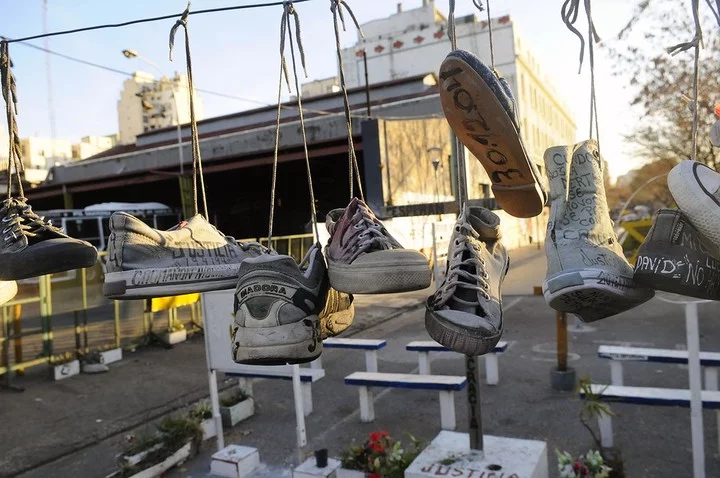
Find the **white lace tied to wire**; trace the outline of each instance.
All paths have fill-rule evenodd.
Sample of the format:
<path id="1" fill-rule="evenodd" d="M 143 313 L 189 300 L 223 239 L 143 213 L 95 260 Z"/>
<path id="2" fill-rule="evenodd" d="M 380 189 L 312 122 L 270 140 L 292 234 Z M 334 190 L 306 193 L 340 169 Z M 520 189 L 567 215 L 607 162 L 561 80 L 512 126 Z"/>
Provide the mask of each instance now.
<path id="1" fill-rule="evenodd" d="M 192 64 L 188 25 L 188 19 L 190 12 L 190 2 L 188 2 L 187 8 L 171 29 L 169 37 L 169 59 L 173 62 L 173 52 L 175 37 L 178 28 L 182 25 L 185 35 L 185 52 L 188 83 L 191 137 L 191 146 L 193 162 L 193 190 L 194 214 L 199 214 L 198 197 L 198 179 L 199 181 L 203 204 L 203 212 L 206 219 L 209 220 L 209 216 L 204 179 L 202 168 L 202 160 L 200 150 L 198 128 L 196 119 L 194 95 L 194 88 L 192 70 Z"/>
<path id="2" fill-rule="evenodd" d="M 9 146 L 7 165 L 0 163 L 0 170 L 7 170 L 7 199 L 12 199 L 13 183 L 13 178 L 16 179 L 18 190 L 20 197 L 24 197 L 21 175 L 23 168 L 21 157 L 21 149 L 20 140 L 16 118 L 17 110 L 17 88 L 16 81 L 12 72 L 12 63 L 9 53 L 9 46 L 8 42 L 4 40 L 0 42 L 0 81 L 2 88 L 2 93 L 6 106 L 6 116 L 8 132 Z"/>
<path id="3" fill-rule="evenodd" d="M 315 237 L 315 242 L 319 244 L 319 233 L 317 223 L 317 216 L 314 193 L 303 112 L 301 91 L 299 83 L 291 22 L 290 17 L 294 17 L 294 23 L 301 63 L 306 77 L 307 73 L 304 50 L 302 42 L 299 16 L 291 0 L 283 3 L 283 13 L 281 18 L 280 35 L 280 69 L 278 85 L 276 125 L 272 177 L 269 222 L 268 231 L 268 247 L 272 249 L 272 236 L 273 230 L 279 147 L 281 115 L 281 100 L 283 76 L 288 87 L 288 91 L 292 93 L 287 67 L 284 55 L 285 51 L 285 39 L 287 35 L 289 41 L 293 75 L 297 96 L 307 178 L 309 190 L 311 219 L 313 224 L 313 230 Z"/>
<path id="4" fill-rule="evenodd" d="M 600 38 L 595 28 L 591 10 L 591 0 L 584 0 L 585 11 L 588 24 L 588 47 L 590 70 L 590 89 L 589 138 L 593 138 L 593 126 L 598 145 L 598 152 L 600 152 L 600 146 L 599 127 L 596 95 L 594 61 L 594 44 L 600 42 Z M 561 10 L 561 14 L 563 21 L 569 30 L 577 36 L 580 41 L 579 64 L 578 75 L 581 71 L 584 58 L 585 40 L 583 35 L 574 25 L 578 18 L 580 7 L 580 0 L 566 0 L 563 4 Z"/>
<path id="5" fill-rule="evenodd" d="M 338 17 L 344 32 L 346 29 L 343 8 L 347 11 L 356 27 L 362 39 L 364 40 L 364 35 L 355 15 L 345 0 L 330 0 L 334 26 L 337 56 L 339 69 L 340 84 L 343 95 L 346 124 L 348 132 L 348 151 L 349 181 L 349 194 L 351 200 L 354 196 L 354 175 L 357 179 L 358 191 L 360 199 L 364 201 L 364 197 L 358 164 L 353 142 L 352 119 L 350 106 L 347 91 L 343 61 L 341 51 L 339 26 Z"/>

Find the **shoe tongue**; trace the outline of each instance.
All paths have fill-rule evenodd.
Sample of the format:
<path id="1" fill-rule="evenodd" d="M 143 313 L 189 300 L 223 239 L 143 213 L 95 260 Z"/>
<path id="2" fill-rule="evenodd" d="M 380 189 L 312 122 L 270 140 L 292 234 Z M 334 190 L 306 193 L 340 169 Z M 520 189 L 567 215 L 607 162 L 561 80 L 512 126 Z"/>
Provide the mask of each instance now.
<path id="1" fill-rule="evenodd" d="M 500 239 L 501 235 L 499 227 L 500 222 L 499 217 L 487 209 L 479 207 L 469 208 L 469 213 L 467 216 L 467 220 L 469 224 L 479 236 L 479 239 L 485 242 L 494 241 Z"/>

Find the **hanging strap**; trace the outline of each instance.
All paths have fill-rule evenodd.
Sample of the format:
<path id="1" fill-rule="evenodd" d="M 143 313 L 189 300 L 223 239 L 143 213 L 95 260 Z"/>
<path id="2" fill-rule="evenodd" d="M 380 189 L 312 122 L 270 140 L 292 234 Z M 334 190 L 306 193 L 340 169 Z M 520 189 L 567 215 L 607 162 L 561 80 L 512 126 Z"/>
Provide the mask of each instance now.
<path id="1" fill-rule="evenodd" d="M 588 24 L 588 51 L 590 70 L 590 108 L 589 131 L 589 138 L 593 138 L 593 128 L 598 142 L 598 153 L 600 150 L 600 145 L 599 128 L 595 82 L 594 59 L 594 43 L 600 43 L 600 38 L 596 31 L 592 17 L 591 8 L 591 0 L 584 0 L 585 11 Z M 579 38 L 580 42 L 579 63 L 578 75 L 581 71 L 584 58 L 585 42 L 584 36 L 574 25 L 579 15 L 580 5 L 580 0 L 566 0 L 562 6 L 561 10 L 561 14 L 563 21 L 568 29 Z"/>
<path id="2" fill-rule="evenodd" d="M 17 110 L 17 94 L 16 81 L 11 69 L 13 65 L 9 55 L 9 46 L 8 42 L 3 40 L 0 44 L 0 80 L 3 98 L 6 104 L 6 114 L 9 142 L 9 149 L 7 167 L 7 197 L 9 200 L 12 196 L 12 189 L 13 169 L 17 181 L 19 196 L 24 198 L 24 193 L 20 174 L 23 170 L 23 165 L 21 159 L 21 149 L 20 140 L 16 118 Z M 0 163 L 0 170 L 5 170 L 5 165 Z"/>
<path id="3" fill-rule="evenodd" d="M 340 84 L 343 94 L 346 122 L 348 133 L 348 143 L 349 185 L 350 199 L 354 198 L 353 187 L 354 189 L 353 172 L 357 179 L 359 196 L 364 202 L 364 197 L 358 164 L 352 137 L 352 122 L 350 106 L 348 97 L 342 56 L 341 52 L 338 16 L 344 32 L 346 31 L 345 20 L 343 14 L 343 6 L 350 16 L 359 32 L 362 39 L 364 39 L 364 35 L 356 18 L 353 12 L 347 3 L 342 0 L 330 0 L 333 17 L 336 45 L 336 49 L 339 68 Z"/>
<path id="4" fill-rule="evenodd" d="M 197 185 L 199 180 L 203 204 L 203 211 L 205 218 L 209 220 L 209 217 L 202 165 L 202 160 L 200 150 L 198 129 L 196 120 L 194 96 L 194 89 L 192 71 L 192 64 L 188 26 L 188 19 L 190 12 L 190 3 L 189 1 L 187 7 L 170 31 L 169 42 L 169 59 L 173 62 L 173 52 L 175 37 L 178 28 L 182 25 L 185 35 L 185 49 L 189 96 L 190 121 L 191 133 L 191 146 L 193 162 L 193 188 L 194 214 L 199 214 Z"/>
<path id="5" fill-rule="evenodd" d="M 286 33 L 289 41 L 294 83 L 296 89 L 303 144 L 307 178 L 309 190 L 311 219 L 313 223 L 313 230 L 316 243 L 319 243 L 319 233 L 317 223 L 317 216 L 311 170 L 308 150 L 300 86 L 298 76 L 291 21 L 290 16 L 294 18 L 295 31 L 301 63 L 306 79 L 307 73 L 304 50 L 302 42 L 299 16 L 293 5 L 292 1 L 285 1 L 283 5 L 283 13 L 281 18 L 280 39 L 280 76 L 278 84 L 278 90 L 275 141 L 273 164 L 270 207 L 268 234 L 268 248 L 272 247 L 272 236 L 274 220 L 275 199 L 278 161 L 281 113 L 282 107 L 281 103 L 282 83 L 284 77 L 288 87 L 288 91 L 292 93 L 284 54 Z"/>

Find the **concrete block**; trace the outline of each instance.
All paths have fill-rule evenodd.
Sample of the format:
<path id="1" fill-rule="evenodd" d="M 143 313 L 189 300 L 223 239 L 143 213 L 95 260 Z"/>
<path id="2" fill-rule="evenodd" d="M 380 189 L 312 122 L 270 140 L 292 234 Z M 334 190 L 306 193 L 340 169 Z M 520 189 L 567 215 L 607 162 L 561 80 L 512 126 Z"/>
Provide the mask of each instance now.
<path id="1" fill-rule="evenodd" d="M 294 469 L 293 474 L 293 478 L 338 478 L 337 470 L 342 466 L 340 461 L 332 458 L 328 458 L 328 465 L 322 469 L 315 466 L 316 462 L 315 457 L 309 458 L 299 466 Z"/>
<path id="2" fill-rule="evenodd" d="M 244 478 L 249 477 L 260 464 L 259 451 L 255 448 L 236 445 L 230 445 L 212 455 L 211 466 L 211 474 L 227 478 Z"/>
<path id="3" fill-rule="evenodd" d="M 413 462 L 405 471 L 405 478 L 420 478 L 442 476 L 450 476 L 460 478 L 548 478 L 547 444 L 541 441 L 489 436 L 484 436 L 484 452 L 471 451 L 469 447 L 469 435 L 457 432 L 441 431 L 431 443 Z"/>

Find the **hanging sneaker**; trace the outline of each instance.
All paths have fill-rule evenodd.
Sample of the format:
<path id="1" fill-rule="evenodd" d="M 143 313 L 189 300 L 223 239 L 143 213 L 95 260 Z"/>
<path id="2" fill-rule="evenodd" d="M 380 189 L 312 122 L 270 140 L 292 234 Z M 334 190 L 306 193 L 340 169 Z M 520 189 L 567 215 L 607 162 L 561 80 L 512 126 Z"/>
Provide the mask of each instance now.
<path id="1" fill-rule="evenodd" d="M 584 321 L 589 322 L 617 314 L 637 306 L 653 297 L 655 291 L 637 285 L 633 279 L 633 270 L 624 255 L 614 230 L 609 214 L 603 183 L 603 164 L 595 139 L 568 146 L 558 146 L 547 149 L 544 156 L 547 171 L 550 181 L 551 207 L 545 246 L 547 258 L 547 274 L 543 286 L 543 293 L 548 304 L 556 310 L 576 314 Z"/>
<path id="2" fill-rule="evenodd" d="M 674 167 L 668 175 L 668 187 L 680 210 L 686 215 L 689 220 L 701 233 L 715 244 L 720 246 L 720 174 L 707 166 L 696 161 L 685 160 Z"/>
<path id="3" fill-rule="evenodd" d="M 509 258 L 506 250 L 500 241 L 499 216 L 484 208 L 466 206 L 456 222 L 448 251 L 447 273 L 434 295 L 429 297 L 426 303 L 425 325 L 429 335 L 439 343 L 458 352 L 471 356 L 483 355 L 492 351 L 500 339 L 503 327 L 501 294 L 500 289 L 509 267 Z"/>
<path id="4" fill-rule="evenodd" d="M 0 218 L 2 230 L 2 241 L 0 245 L 0 280 L 18 280 L 77 269 L 91 267 L 97 261 L 97 250 L 90 243 L 69 237 L 42 217 L 33 212 L 25 197 L 16 197 L 2 201 L 0 209 Z"/>
<path id="5" fill-rule="evenodd" d="M 482 164 L 491 180 L 493 193 L 500 207 L 512 216 L 524 218 L 540 215 L 547 201 L 548 195 L 537 167 L 528 154 L 521 137 L 515 99 L 505 79 L 496 71 L 489 68 L 470 52 L 458 50 L 451 52 L 441 64 L 439 75 L 440 83 L 440 99 L 447 121 L 459 139 Z"/>
<path id="6" fill-rule="evenodd" d="M 103 291 L 106 296 L 120 299 L 125 298 L 136 299 L 169 296 L 235 288 L 240 263 L 245 259 L 259 256 L 266 249 L 257 243 L 242 243 L 222 234 L 201 215 L 197 215 L 166 231 L 160 231 L 152 228 L 140 220 L 126 213 L 118 212 L 111 216 L 105 279 Z"/>
<path id="7" fill-rule="evenodd" d="M 235 321 L 231 331 L 233 360 L 237 363 L 263 365 L 277 365 L 309 362 L 317 358 L 322 352 L 322 345 L 319 314 L 324 307 L 328 289 L 326 265 L 319 245 L 313 245 L 299 266 L 291 256 L 269 253 L 243 261 L 240 268 L 234 302 Z"/>
<path id="8" fill-rule="evenodd" d="M 334 337 L 340 334 L 352 325 L 355 310 L 353 302 L 353 296 L 330 288 L 327 295 L 325 306 L 319 315 L 321 332 L 321 337 L 323 340 L 329 337 Z"/>
<path id="9" fill-rule="evenodd" d="M 698 231 L 681 211 L 672 209 L 661 209 L 655 216 L 653 224 L 639 250 L 635 265 L 634 277 L 637 283 L 647 287 L 701 299 L 720 300 L 720 249 Z"/>
<path id="10" fill-rule="evenodd" d="M 403 248 L 389 233 L 365 203 L 355 197 L 345 209 L 335 209 L 328 213 L 326 223 L 330 238 L 326 251 L 330 284 L 334 289 L 351 294 L 393 293 L 419 290 L 429 287 L 431 280 L 431 271 L 426 257 L 420 252 Z"/>
<path id="11" fill-rule="evenodd" d="M 16 281 L 0 281 L 0 305 L 7 303 L 15 297 L 18 291 L 18 289 Z"/>

